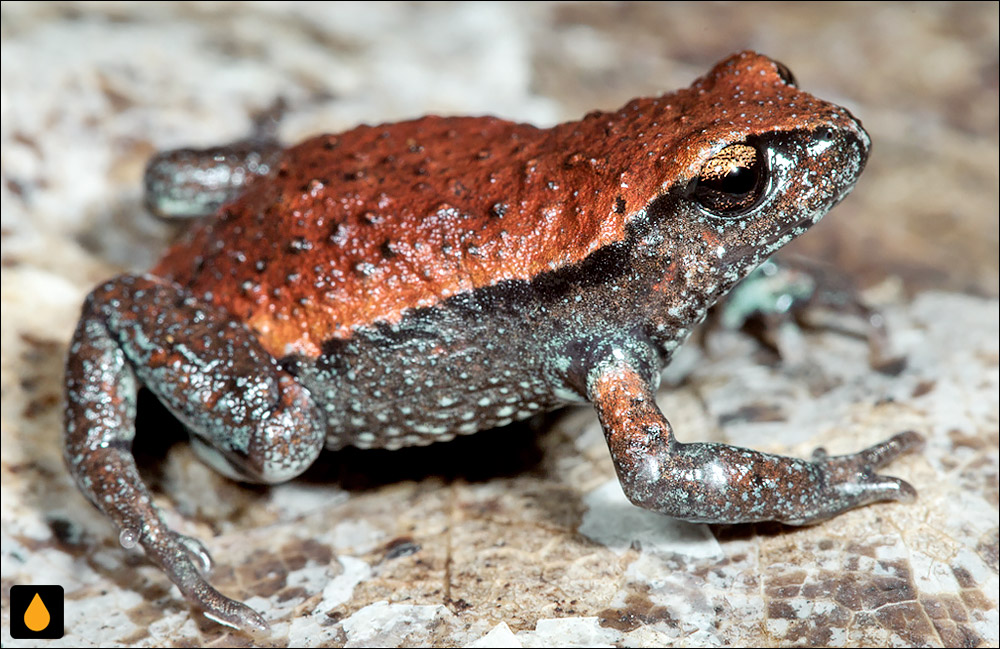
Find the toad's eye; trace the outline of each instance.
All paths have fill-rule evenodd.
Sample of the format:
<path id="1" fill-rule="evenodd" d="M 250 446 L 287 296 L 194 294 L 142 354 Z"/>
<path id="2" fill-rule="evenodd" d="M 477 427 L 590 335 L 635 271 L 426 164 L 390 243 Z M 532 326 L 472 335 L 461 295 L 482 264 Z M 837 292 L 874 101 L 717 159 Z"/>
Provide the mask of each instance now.
<path id="1" fill-rule="evenodd" d="M 693 198 L 705 209 L 720 216 L 734 216 L 745 212 L 756 206 L 765 190 L 767 171 L 764 157 L 757 147 L 743 143 L 728 146 L 709 159 L 702 168 L 693 190 Z"/>

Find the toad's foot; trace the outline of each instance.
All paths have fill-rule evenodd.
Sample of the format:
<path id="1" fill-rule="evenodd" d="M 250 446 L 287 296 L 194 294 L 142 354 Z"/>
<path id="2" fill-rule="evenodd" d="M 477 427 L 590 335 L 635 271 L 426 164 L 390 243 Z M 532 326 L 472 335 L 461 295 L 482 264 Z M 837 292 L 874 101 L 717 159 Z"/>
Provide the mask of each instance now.
<path id="1" fill-rule="evenodd" d="M 319 454 L 325 438 L 325 422 L 307 389 L 286 372 L 244 325 L 233 320 L 228 313 L 188 293 L 184 288 L 157 277 L 124 275 L 106 283 L 89 295 L 72 343 L 66 377 L 65 460 L 81 491 L 118 526 L 123 546 L 140 545 L 190 600 L 205 610 L 207 617 L 230 626 L 254 632 L 267 631 L 267 624 L 257 612 L 217 592 L 205 579 L 210 563 L 207 551 L 197 540 L 177 534 L 165 524 L 137 470 L 131 449 L 135 433 L 136 391 L 142 383 L 191 431 L 196 453 L 216 469 L 237 480 L 272 483 L 288 480 L 305 470 Z"/>
<path id="2" fill-rule="evenodd" d="M 194 538 L 167 530 L 165 534 L 143 535 L 140 540 L 148 556 L 157 563 L 178 587 L 186 598 L 202 608 L 205 616 L 226 626 L 256 634 L 267 634 L 271 628 L 260 614 L 245 604 L 224 596 L 206 581 L 204 574 L 211 567 L 211 558 L 201 542 Z"/>
<path id="3" fill-rule="evenodd" d="M 608 364 L 595 373 L 588 392 L 598 411 L 625 495 L 636 505 L 693 522 L 720 523 L 744 523 L 774 520 L 797 526 L 816 523 L 853 508 L 880 501 L 911 501 L 917 492 L 904 480 L 875 474 L 875 470 L 902 454 L 921 448 L 924 439 L 914 432 L 903 432 L 882 443 L 854 454 L 830 457 L 822 448 L 815 452 L 812 461 L 769 454 L 719 443 L 678 443 L 668 422 L 657 407 L 651 384 L 628 361 Z"/>

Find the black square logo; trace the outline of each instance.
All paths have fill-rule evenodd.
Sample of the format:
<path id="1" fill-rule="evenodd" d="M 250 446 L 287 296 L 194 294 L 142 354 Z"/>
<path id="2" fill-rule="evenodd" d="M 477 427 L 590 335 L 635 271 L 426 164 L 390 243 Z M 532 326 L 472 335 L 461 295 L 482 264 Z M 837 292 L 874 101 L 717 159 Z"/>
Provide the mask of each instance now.
<path id="1" fill-rule="evenodd" d="M 29 586 L 25 585 L 13 585 L 10 591 L 10 636 L 16 639 L 55 639 L 62 638 L 64 634 L 64 590 L 62 586 L 54 585 Z"/>

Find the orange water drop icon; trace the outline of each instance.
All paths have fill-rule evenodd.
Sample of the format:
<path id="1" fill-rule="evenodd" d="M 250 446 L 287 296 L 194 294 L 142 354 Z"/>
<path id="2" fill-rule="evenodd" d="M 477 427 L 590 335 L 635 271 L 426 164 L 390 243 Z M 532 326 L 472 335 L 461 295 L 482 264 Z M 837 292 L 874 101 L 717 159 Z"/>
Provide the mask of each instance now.
<path id="1" fill-rule="evenodd" d="M 45 629 L 49 625 L 51 617 L 49 612 L 37 592 L 33 598 L 26 610 L 24 616 L 24 621 L 27 628 L 34 632 L 39 632 Z"/>

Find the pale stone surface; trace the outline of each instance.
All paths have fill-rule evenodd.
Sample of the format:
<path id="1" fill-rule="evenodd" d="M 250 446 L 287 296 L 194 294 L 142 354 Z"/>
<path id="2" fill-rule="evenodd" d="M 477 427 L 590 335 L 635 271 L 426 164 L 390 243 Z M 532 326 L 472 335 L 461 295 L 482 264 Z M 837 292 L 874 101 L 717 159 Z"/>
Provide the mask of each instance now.
<path id="1" fill-rule="evenodd" d="M 66 586 L 66 638 L 39 646 L 247 644 L 192 610 L 157 569 L 119 546 L 111 526 L 77 493 L 62 465 L 59 443 L 62 362 L 83 296 L 101 278 L 150 265 L 177 231 L 142 212 L 139 179 L 147 155 L 162 147 L 215 144 L 247 135 L 251 115 L 283 96 L 290 104 L 280 132 L 287 139 L 427 113 L 486 113 L 546 124 L 686 84 L 729 52 L 750 46 L 787 63 L 806 90 L 850 106 L 873 135 L 874 155 L 854 195 L 795 247 L 831 261 L 871 286 L 868 296 L 882 307 L 907 366 L 897 377 L 870 371 L 863 341 L 831 332 L 804 332 L 794 362 L 780 363 L 739 333 L 715 333 L 703 349 L 690 344 L 671 370 L 659 402 L 684 441 L 715 439 L 803 457 L 820 443 L 833 453 L 853 451 L 907 428 L 927 435 L 927 449 L 887 467 L 921 491 L 917 503 L 868 506 L 812 528 L 689 526 L 678 545 L 673 523 L 652 520 L 614 496 L 614 472 L 593 413 L 581 408 L 537 423 L 413 451 L 340 454 L 292 484 L 254 490 L 230 483 L 198 463 L 185 445 L 145 443 L 143 469 L 172 525 L 207 542 L 217 562 L 216 585 L 261 610 L 273 623 L 275 645 L 507 645 L 741 645 L 996 645 L 998 641 L 998 465 L 997 40 L 996 3 L 935 5 L 583 4 L 240 4 L 4 4 L 2 10 L 2 291 L 0 383 L 3 646 L 29 646 L 8 636 L 8 590 L 13 583 L 56 583 Z"/>

